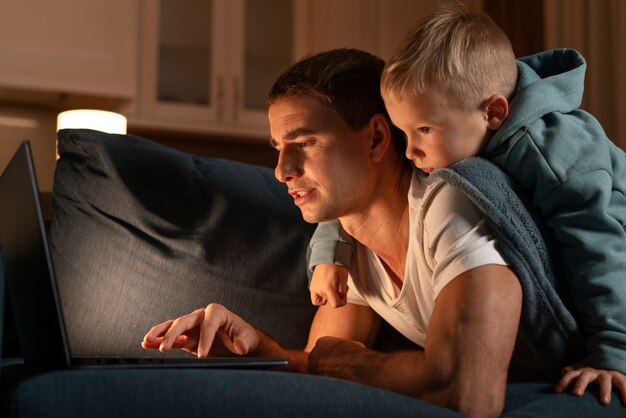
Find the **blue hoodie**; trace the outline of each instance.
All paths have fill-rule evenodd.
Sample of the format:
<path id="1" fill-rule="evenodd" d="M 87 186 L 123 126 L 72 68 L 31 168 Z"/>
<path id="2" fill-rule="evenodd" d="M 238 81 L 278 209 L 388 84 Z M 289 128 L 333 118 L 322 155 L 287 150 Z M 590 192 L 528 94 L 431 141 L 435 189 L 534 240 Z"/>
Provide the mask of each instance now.
<path id="1" fill-rule="evenodd" d="M 558 260 L 570 286 L 573 299 L 579 311 L 579 322 L 587 335 L 586 342 L 587 355 L 581 360 L 583 364 L 602 369 L 616 370 L 626 373 L 626 157 L 624 152 L 610 141 L 595 118 L 579 108 L 583 94 L 586 64 L 579 52 L 569 49 L 560 49 L 541 53 L 518 60 L 518 81 L 510 106 L 509 117 L 489 141 L 481 154 L 499 165 L 525 189 L 556 240 Z"/>
<path id="2" fill-rule="evenodd" d="M 558 263 L 569 284 L 579 323 L 586 335 L 585 343 L 587 354 L 579 361 L 588 366 L 626 373 L 626 157 L 624 152 L 610 141 L 595 118 L 579 108 L 582 101 L 586 64 L 579 52 L 569 49 L 561 49 L 541 53 L 518 60 L 518 82 L 511 101 L 509 116 L 488 142 L 481 154 L 503 169 L 525 189 L 553 236 L 548 238 L 556 244 Z M 338 222 L 320 223 L 311 241 L 309 267 L 326 262 L 349 266 L 351 241 L 338 229 Z"/>

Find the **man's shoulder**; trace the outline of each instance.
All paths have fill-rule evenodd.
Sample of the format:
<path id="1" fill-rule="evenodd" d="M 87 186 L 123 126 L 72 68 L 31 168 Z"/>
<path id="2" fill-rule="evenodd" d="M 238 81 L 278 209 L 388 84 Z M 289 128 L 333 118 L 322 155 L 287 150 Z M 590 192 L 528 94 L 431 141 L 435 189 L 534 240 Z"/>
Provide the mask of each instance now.
<path id="1" fill-rule="evenodd" d="M 448 224 L 458 219 L 465 219 L 466 221 L 477 222 L 481 215 L 476 205 L 461 188 L 456 187 L 444 177 L 436 176 L 432 176 L 426 182 L 422 196 L 419 199 L 415 199 L 412 204 L 413 216 L 424 222 L 425 227 L 429 225 L 435 227 Z"/>

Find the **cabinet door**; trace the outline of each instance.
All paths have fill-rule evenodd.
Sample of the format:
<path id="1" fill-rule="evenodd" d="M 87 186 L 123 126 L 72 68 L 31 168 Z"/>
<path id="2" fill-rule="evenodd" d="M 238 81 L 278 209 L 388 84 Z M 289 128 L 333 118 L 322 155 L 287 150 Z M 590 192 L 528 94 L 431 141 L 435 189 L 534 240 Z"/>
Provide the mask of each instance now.
<path id="1" fill-rule="evenodd" d="M 234 44 L 232 50 L 240 52 L 232 56 L 232 79 L 231 83 L 233 91 L 232 112 L 232 121 L 239 124 L 263 127 L 268 131 L 267 116 L 267 99 L 269 90 L 274 81 L 288 66 L 299 58 L 301 45 L 297 45 L 298 18 L 304 3 L 292 0 L 239 0 L 232 3 L 235 7 L 234 14 L 240 18 L 240 29 L 231 34 Z"/>
<path id="2" fill-rule="evenodd" d="M 0 86 L 13 89 L 75 94 L 90 96 L 101 96 L 126 99 L 134 97 L 135 91 L 137 40 L 137 0 L 57 0 L 53 1 L 39 0 L 3 1 L 0 13 Z"/>
<path id="3" fill-rule="evenodd" d="M 145 0 L 142 15 L 144 20 L 143 37 L 141 98 L 136 107 L 136 117 L 131 116 L 130 123 L 156 128 L 242 135 L 267 139 L 268 131 L 266 100 L 268 91 L 274 79 L 300 55 L 294 20 L 302 14 L 301 0 Z"/>
<path id="4" fill-rule="evenodd" d="M 145 125 L 152 128 L 177 130 L 198 129 L 216 120 L 216 105 L 212 82 L 213 67 L 216 61 L 213 49 L 214 29 L 217 20 L 213 6 L 215 2 L 210 0 L 143 0 L 141 11 L 142 19 L 140 87 L 139 98 L 129 118 L 129 124 Z"/>

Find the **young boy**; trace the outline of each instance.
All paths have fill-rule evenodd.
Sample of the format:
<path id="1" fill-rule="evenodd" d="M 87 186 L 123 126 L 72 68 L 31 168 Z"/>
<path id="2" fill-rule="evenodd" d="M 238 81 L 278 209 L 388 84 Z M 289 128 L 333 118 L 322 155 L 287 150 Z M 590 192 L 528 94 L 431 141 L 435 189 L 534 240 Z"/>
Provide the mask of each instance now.
<path id="1" fill-rule="evenodd" d="M 381 91 L 393 123 L 405 133 L 407 142 L 406 155 L 416 167 L 427 173 L 475 155 L 486 157 L 501 167 L 526 190 L 556 240 L 559 260 L 580 315 L 580 323 L 587 334 L 586 345 L 589 353 L 580 363 L 595 369 L 616 370 L 626 374 L 626 158 L 624 152 L 610 141 L 595 118 L 578 108 L 582 100 L 585 65 L 583 57 L 574 50 L 553 50 L 516 60 L 507 36 L 485 14 L 473 14 L 460 7 L 448 6 L 439 10 L 419 25 L 404 41 L 386 66 L 382 77 Z M 311 241 L 310 269 L 314 269 L 310 287 L 312 302 L 317 305 L 343 306 L 349 298 L 347 291 L 348 269 L 351 254 L 349 240 L 343 239 L 337 222 L 321 223 Z M 597 374 L 583 376 L 579 367 L 565 370 L 560 391 L 573 382 L 607 379 Z"/>

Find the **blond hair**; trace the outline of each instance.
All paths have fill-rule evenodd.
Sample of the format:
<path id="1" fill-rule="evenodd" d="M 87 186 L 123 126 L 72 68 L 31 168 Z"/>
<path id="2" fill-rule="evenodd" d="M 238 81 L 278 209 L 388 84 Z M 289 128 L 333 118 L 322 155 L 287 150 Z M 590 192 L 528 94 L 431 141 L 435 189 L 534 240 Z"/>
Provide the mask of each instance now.
<path id="1" fill-rule="evenodd" d="M 381 86 L 382 94 L 386 101 L 401 101 L 407 95 L 438 93 L 447 103 L 456 107 L 468 108 L 478 106 L 485 99 L 496 93 L 510 98 L 516 83 L 517 73 L 515 58 L 509 39 L 490 17 L 483 13 L 473 13 L 467 7 L 460 4 L 448 4 L 442 6 L 432 15 L 424 20 L 409 33 L 386 65 L 382 75 Z"/>

